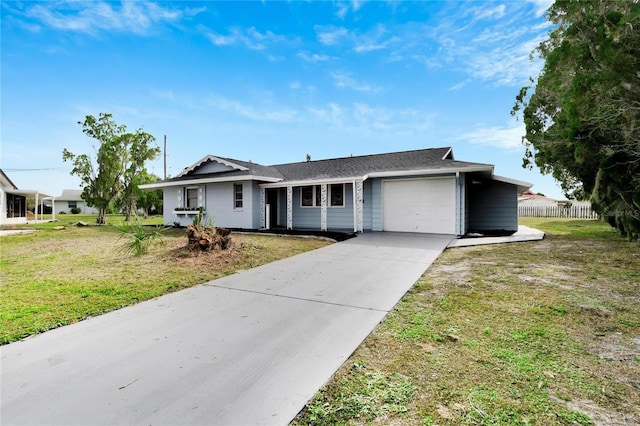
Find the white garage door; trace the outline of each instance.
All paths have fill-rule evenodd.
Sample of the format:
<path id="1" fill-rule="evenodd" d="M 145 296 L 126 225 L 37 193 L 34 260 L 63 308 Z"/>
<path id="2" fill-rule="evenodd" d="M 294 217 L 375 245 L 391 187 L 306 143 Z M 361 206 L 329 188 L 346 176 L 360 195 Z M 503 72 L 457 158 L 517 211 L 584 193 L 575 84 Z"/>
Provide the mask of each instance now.
<path id="1" fill-rule="evenodd" d="M 384 231 L 455 234 L 455 178 L 434 178 L 426 179 L 383 181 L 383 227 Z"/>

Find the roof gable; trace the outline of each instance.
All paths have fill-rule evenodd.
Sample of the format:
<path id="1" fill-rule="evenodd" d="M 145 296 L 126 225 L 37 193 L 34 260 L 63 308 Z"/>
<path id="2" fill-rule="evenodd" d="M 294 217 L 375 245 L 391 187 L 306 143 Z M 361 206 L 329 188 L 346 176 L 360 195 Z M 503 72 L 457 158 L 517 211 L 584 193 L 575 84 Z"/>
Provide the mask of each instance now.
<path id="1" fill-rule="evenodd" d="M 1 169 L 0 170 L 0 186 L 4 187 L 5 188 L 9 187 L 8 188 L 16 190 L 18 189 L 17 187 Z"/>
<path id="2" fill-rule="evenodd" d="M 82 190 L 68 189 L 64 189 L 59 197 L 56 197 L 56 200 L 63 201 L 83 201 L 81 195 L 82 197 Z"/>
<path id="3" fill-rule="evenodd" d="M 207 155 L 197 162 L 182 171 L 177 177 L 182 177 L 188 175 L 195 175 L 215 173 L 220 173 L 234 171 L 246 171 L 250 170 L 246 167 L 224 158 L 218 157 L 211 155 Z"/>

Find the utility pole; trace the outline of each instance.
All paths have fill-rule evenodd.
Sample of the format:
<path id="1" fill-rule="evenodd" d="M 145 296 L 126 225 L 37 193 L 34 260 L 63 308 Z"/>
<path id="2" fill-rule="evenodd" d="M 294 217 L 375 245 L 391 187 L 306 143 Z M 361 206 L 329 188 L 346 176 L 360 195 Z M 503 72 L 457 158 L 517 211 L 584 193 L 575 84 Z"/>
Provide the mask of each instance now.
<path id="1" fill-rule="evenodd" d="M 164 151 L 163 149 L 164 155 L 164 180 L 168 179 L 167 178 L 167 154 L 166 150 L 167 146 L 167 137 L 165 133 L 164 138 Z"/>

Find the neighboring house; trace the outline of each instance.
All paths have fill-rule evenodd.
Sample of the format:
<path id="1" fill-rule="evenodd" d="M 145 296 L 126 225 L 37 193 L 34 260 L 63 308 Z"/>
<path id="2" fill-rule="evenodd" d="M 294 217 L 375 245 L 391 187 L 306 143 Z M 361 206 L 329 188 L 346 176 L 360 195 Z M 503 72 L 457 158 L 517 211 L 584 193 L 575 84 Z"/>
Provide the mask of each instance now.
<path id="1" fill-rule="evenodd" d="M 518 198 L 518 205 L 537 206 L 557 206 L 559 202 L 558 200 L 550 198 L 540 194 L 535 193 L 531 190 L 527 190 L 522 193 Z"/>
<path id="2" fill-rule="evenodd" d="M 518 206 L 519 216 L 524 217 L 557 217 L 580 218 L 586 218 L 593 219 L 598 218 L 598 214 L 591 209 L 591 203 L 588 201 L 566 200 L 556 200 L 527 190 L 518 197 Z"/>
<path id="3" fill-rule="evenodd" d="M 71 213 L 71 208 L 80 208 L 80 213 L 85 214 L 97 214 L 98 210 L 93 207 L 89 207 L 86 202 L 81 198 L 82 190 L 76 190 L 64 189 L 61 195 L 54 200 L 54 210 L 57 215 L 62 212 Z"/>
<path id="4" fill-rule="evenodd" d="M 388 231 L 451 234 L 461 236 L 471 232 L 492 233 L 514 233 L 518 226 L 517 196 L 531 186 L 527 183 L 496 176 L 493 165 L 454 160 L 452 148 L 439 148 L 265 166 L 253 163 L 209 155 L 187 168 L 175 178 L 139 186 L 145 189 L 164 188 L 164 223 L 191 224 L 200 209 L 219 226 L 243 229 L 271 228 L 364 231 Z"/>
<path id="5" fill-rule="evenodd" d="M 50 196 L 34 190 L 19 190 L 16 186 L 2 170 L 0 170 L 0 225 L 7 225 L 27 223 L 27 220 L 35 217 L 32 212 L 27 212 L 27 198 L 31 198 L 35 199 L 35 204 L 43 203 L 45 198 Z"/>

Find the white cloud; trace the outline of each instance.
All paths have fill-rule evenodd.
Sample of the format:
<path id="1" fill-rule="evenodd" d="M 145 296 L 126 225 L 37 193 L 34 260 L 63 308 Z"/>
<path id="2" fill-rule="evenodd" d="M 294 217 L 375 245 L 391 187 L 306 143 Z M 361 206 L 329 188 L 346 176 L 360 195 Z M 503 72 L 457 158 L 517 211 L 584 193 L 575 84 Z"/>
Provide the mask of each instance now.
<path id="1" fill-rule="evenodd" d="M 95 34 L 102 31 L 112 31 L 129 32 L 137 34 L 147 34 L 154 25 L 164 22 L 175 22 L 186 16 L 192 16 L 205 9 L 190 9 L 186 11 L 164 7 L 152 2 L 123 2 L 120 7 L 108 2 L 60 1 L 58 2 L 40 2 L 24 10 L 26 16 L 36 19 L 43 25 L 59 30 L 78 32 L 90 34 Z"/>
<path id="2" fill-rule="evenodd" d="M 214 45 L 219 46 L 243 45 L 247 48 L 253 50 L 265 50 L 268 44 L 286 41 L 285 37 L 277 35 L 270 31 L 267 31 L 263 33 L 257 31 L 255 27 L 251 27 L 245 30 L 237 28 L 231 28 L 227 35 L 215 33 L 204 28 L 205 35 Z"/>
<path id="3" fill-rule="evenodd" d="M 391 137 L 401 137 L 422 134 L 432 126 L 434 120 L 434 116 L 411 108 L 398 110 L 358 102 L 348 105 L 340 105 L 336 103 L 330 103 L 324 107 L 311 107 L 307 109 L 307 113 L 316 124 L 329 126 L 344 133 L 352 133 Z"/>
<path id="4" fill-rule="evenodd" d="M 361 40 L 357 42 L 353 50 L 359 53 L 364 53 L 388 48 L 390 44 L 400 41 L 400 39 L 396 37 L 391 38 L 384 41 L 380 42 L 373 40 Z"/>
<path id="5" fill-rule="evenodd" d="M 336 7 L 338 7 L 338 9 L 335 14 L 337 17 L 343 20 L 344 20 L 345 17 L 349 10 L 349 6 L 344 4 L 340 4 Z"/>
<path id="6" fill-rule="evenodd" d="M 349 11 L 350 7 L 356 13 L 362 6 L 364 2 L 357 0 L 351 0 L 347 2 L 337 2 L 336 4 L 337 10 L 335 14 L 339 19 L 343 20 Z"/>
<path id="7" fill-rule="evenodd" d="M 538 75 L 540 68 L 540 63 L 530 61 L 530 54 L 540 42 L 542 38 L 528 40 L 527 42 L 517 44 L 515 43 L 500 46 L 482 53 L 471 55 L 467 60 L 468 67 L 467 68 L 468 73 L 475 77 L 492 81 L 500 85 L 515 85 L 520 83 L 530 76 Z"/>
<path id="8" fill-rule="evenodd" d="M 213 44 L 217 46 L 223 46 L 232 45 L 237 42 L 239 38 L 238 34 L 221 35 L 213 33 L 207 33 L 206 35 Z"/>
<path id="9" fill-rule="evenodd" d="M 512 122 L 507 126 L 499 126 L 485 127 L 481 126 L 470 132 L 460 135 L 458 139 L 478 145 L 492 146 L 509 150 L 522 150 L 522 138 L 526 132 L 524 124 Z"/>
<path id="10" fill-rule="evenodd" d="M 291 81 L 289 84 L 289 88 L 296 90 L 301 88 L 301 85 L 299 81 Z"/>
<path id="11" fill-rule="evenodd" d="M 354 36 L 354 46 L 353 50 L 360 53 L 370 52 L 372 51 L 386 49 L 391 45 L 402 40 L 398 36 L 387 37 L 387 35 L 390 31 L 383 25 L 378 25 L 367 33 L 358 36 Z"/>
<path id="12" fill-rule="evenodd" d="M 447 90 L 449 91 L 456 91 L 461 89 L 471 82 L 470 78 L 466 80 L 461 82 L 454 85 Z"/>
<path id="13" fill-rule="evenodd" d="M 481 7 L 471 9 L 475 20 L 491 19 L 500 19 L 505 15 L 506 7 L 503 3 L 493 8 L 485 8 Z"/>
<path id="14" fill-rule="evenodd" d="M 535 5 L 536 11 L 536 16 L 539 17 L 543 16 L 546 12 L 549 7 L 553 4 L 554 0 L 526 0 L 531 3 Z"/>
<path id="15" fill-rule="evenodd" d="M 457 15 L 449 15 L 447 19 L 436 21 L 434 25 L 418 24 L 412 23 L 392 30 L 403 42 L 393 44 L 394 58 L 403 58 L 424 64 L 429 69 L 448 66 L 458 72 L 463 72 L 474 79 L 500 86 L 516 86 L 526 84 L 529 77 L 539 74 L 541 65 L 539 61 L 530 62 L 530 54 L 547 35 L 549 25 L 538 17 L 531 4 L 509 2 L 498 6 L 480 7 L 459 11 Z"/>
<path id="16" fill-rule="evenodd" d="M 358 82 L 352 77 L 350 73 L 340 72 L 332 72 L 331 75 L 333 78 L 335 86 L 341 89 L 352 89 L 358 91 L 367 92 L 378 91 L 379 88 Z"/>
<path id="17" fill-rule="evenodd" d="M 341 27 L 328 26 L 324 26 L 316 25 L 314 28 L 316 32 L 317 38 L 320 43 L 324 45 L 336 45 L 343 39 L 349 35 L 349 31 L 345 28 Z"/>
<path id="18" fill-rule="evenodd" d="M 300 52 L 296 55 L 305 61 L 313 63 L 317 62 L 321 62 L 330 60 L 331 58 L 330 56 L 322 54 L 314 54 L 310 55 L 304 52 Z"/>
<path id="19" fill-rule="evenodd" d="M 206 106 L 222 110 L 231 112 L 243 117 L 256 121 L 268 121 L 286 123 L 290 123 L 295 121 L 298 114 L 297 110 L 287 107 L 275 107 L 268 102 L 258 106 L 241 102 L 216 95 L 211 95 L 204 101 Z"/>
<path id="20" fill-rule="evenodd" d="M 345 113 L 344 109 L 335 103 L 329 103 L 326 108 L 310 107 L 308 108 L 308 112 L 313 120 L 322 124 L 328 124 L 334 126 L 342 126 L 344 123 L 344 117 Z"/>

